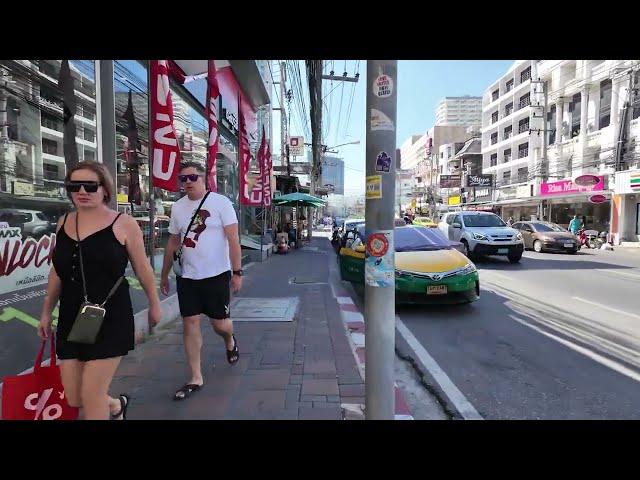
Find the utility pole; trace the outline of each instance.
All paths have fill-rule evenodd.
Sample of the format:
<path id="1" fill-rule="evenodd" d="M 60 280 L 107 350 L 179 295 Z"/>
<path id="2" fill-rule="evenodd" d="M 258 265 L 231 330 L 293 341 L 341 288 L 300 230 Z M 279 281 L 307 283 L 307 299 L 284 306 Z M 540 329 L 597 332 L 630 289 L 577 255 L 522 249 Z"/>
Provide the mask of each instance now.
<path id="1" fill-rule="evenodd" d="M 273 82 L 274 84 L 278 84 L 280 88 L 280 94 L 279 99 L 281 107 L 272 109 L 280 111 L 281 127 L 281 164 L 286 166 L 286 176 L 290 177 L 290 166 L 288 158 L 288 146 L 287 123 L 287 116 L 285 107 L 286 91 L 286 66 L 285 62 L 280 62 L 280 82 Z"/>
<path id="2" fill-rule="evenodd" d="M 624 169 L 624 155 L 627 145 L 629 135 L 630 121 L 630 115 L 629 111 L 632 104 L 632 99 L 634 96 L 634 70 L 630 69 L 628 73 L 629 75 L 629 82 L 627 99 L 625 103 L 624 103 L 616 147 L 615 166 L 615 171 L 619 171 Z"/>
<path id="3" fill-rule="evenodd" d="M 542 122 L 543 128 L 530 129 L 530 132 L 536 131 L 543 134 L 542 151 L 542 156 L 539 166 L 534 167 L 534 178 L 541 178 L 543 182 L 548 181 L 549 164 L 547 155 L 548 143 L 547 115 L 548 109 L 548 92 L 546 80 L 545 81 L 539 79 L 531 82 L 534 84 L 541 84 L 543 96 L 542 115 L 541 117 L 533 114 L 533 118 L 542 118 Z M 538 206 L 538 220 L 543 218 L 545 209 L 544 200 L 541 200 Z M 536 104 L 535 108 L 540 108 L 540 106 Z M 556 114 L 560 114 L 558 111 Z"/>
<path id="4" fill-rule="evenodd" d="M 316 185 L 319 175 L 319 167 L 321 162 L 323 149 L 321 136 L 322 134 L 322 76 L 323 60 L 309 60 L 306 61 L 311 101 L 312 145 L 312 162 L 310 180 L 310 195 L 315 197 Z M 312 234 L 312 207 L 308 207 L 307 216 L 307 238 L 310 243 Z"/>
<path id="5" fill-rule="evenodd" d="M 384 160 L 386 156 L 395 155 L 396 145 L 397 87 L 397 60 L 369 60 L 367 64 L 366 147 L 366 200 L 365 215 L 367 235 L 367 257 L 365 261 L 365 309 L 366 341 L 365 416 L 367 420 L 393 420 L 395 411 L 394 374 L 395 342 L 395 283 L 394 210 L 396 163 L 394 159 Z M 388 128 L 372 130 L 371 119 L 374 108 L 390 120 Z"/>

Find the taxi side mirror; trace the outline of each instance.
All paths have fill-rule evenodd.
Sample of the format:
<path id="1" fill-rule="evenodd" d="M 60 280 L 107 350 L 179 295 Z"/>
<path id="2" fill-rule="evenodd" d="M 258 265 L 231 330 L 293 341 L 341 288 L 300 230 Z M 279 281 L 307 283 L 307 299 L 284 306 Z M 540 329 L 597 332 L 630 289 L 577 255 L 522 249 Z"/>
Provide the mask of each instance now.
<path id="1" fill-rule="evenodd" d="M 459 229 L 463 227 L 462 226 L 461 224 L 456 222 L 452 224 L 453 228 Z"/>

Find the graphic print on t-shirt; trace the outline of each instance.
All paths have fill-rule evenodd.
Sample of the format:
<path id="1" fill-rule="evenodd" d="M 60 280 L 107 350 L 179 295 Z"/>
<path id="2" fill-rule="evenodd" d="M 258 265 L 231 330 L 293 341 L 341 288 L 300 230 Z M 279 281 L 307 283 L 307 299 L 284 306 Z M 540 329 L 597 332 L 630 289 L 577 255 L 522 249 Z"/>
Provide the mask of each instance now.
<path id="1" fill-rule="evenodd" d="M 184 241 L 184 247 L 195 248 L 198 241 L 199 237 L 206 229 L 206 219 L 211 216 L 210 212 L 208 210 L 204 210 L 200 209 L 195 218 L 191 227 L 190 231 Z M 189 238 L 189 234 L 192 232 L 196 233 L 193 239 Z"/>

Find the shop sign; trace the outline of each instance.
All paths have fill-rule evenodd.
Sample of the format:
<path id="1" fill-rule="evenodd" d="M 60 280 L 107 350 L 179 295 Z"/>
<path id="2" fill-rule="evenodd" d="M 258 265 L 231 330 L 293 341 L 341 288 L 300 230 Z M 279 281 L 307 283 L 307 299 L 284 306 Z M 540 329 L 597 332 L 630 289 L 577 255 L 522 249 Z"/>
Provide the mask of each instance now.
<path id="1" fill-rule="evenodd" d="M 440 175 L 440 188 L 461 188 L 461 179 L 460 175 Z"/>
<path id="2" fill-rule="evenodd" d="M 604 176 L 597 176 L 598 180 L 598 183 L 586 186 L 576 184 L 573 180 L 570 179 L 546 183 L 542 183 L 540 195 L 543 196 L 548 196 L 568 194 L 585 192 L 600 191 L 604 190 Z"/>
<path id="3" fill-rule="evenodd" d="M 598 204 L 603 203 L 607 201 L 607 197 L 603 195 L 599 194 L 595 195 L 593 195 L 589 197 L 589 202 L 591 203 Z"/>
<path id="4" fill-rule="evenodd" d="M 481 198 L 488 197 L 491 195 L 491 189 L 487 188 L 482 188 L 480 189 L 476 189 L 475 192 L 475 199 Z"/>
<path id="5" fill-rule="evenodd" d="M 616 194 L 627 194 L 640 193 L 640 170 L 629 170 L 631 171 L 617 172 L 615 175 L 615 190 L 614 190 Z"/>
<path id="6" fill-rule="evenodd" d="M 461 202 L 461 198 L 458 194 L 458 196 L 454 196 L 448 197 L 448 205 L 459 205 Z"/>
<path id="7" fill-rule="evenodd" d="M 595 175 L 582 175 L 577 177 L 576 177 L 574 181 L 575 184 L 581 186 L 593 186 L 599 183 L 600 179 L 601 178 Z"/>
<path id="8" fill-rule="evenodd" d="M 492 186 L 493 179 L 493 175 L 489 174 L 483 174 L 479 175 L 467 175 L 467 187 L 488 187 Z"/>
<path id="9" fill-rule="evenodd" d="M 34 185 L 31 183 L 21 182 L 17 181 L 13 181 L 13 194 L 21 196 L 34 196 L 35 191 L 34 190 Z"/>
<path id="10" fill-rule="evenodd" d="M 289 152 L 290 156 L 304 156 L 304 137 L 300 136 L 289 137 Z"/>

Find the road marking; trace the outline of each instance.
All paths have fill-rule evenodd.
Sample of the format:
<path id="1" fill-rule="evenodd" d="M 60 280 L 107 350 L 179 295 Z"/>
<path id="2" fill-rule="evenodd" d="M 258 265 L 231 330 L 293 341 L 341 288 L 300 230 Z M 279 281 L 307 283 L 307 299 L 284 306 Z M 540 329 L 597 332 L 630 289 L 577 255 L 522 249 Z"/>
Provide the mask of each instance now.
<path id="1" fill-rule="evenodd" d="M 640 275 L 633 274 L 625 272 L 618 271 L 616 270 L 600 269 L 596 269 L 594 270 L 603 273 L 608 273 L 615 274 L 623 276 L 640 280 Z"/>
<path id="2" fill-rule="evenodd" d="M 514 320 L 560 343 L 577 352 L 582 354 L 603 365 L 636 381 L 640 382 L 640 374 L 616 362 L 583 347 L 545 331 L 513 315 L 508 315 Z"/>
<path id="3" fill-rule="evenodd" d="M 397 315 L 396 317 L 396 327 L 421 362 L 427 369 L 465 420 L 483 420 L 483 418 L 451 380 L 402 321 Z"/>
<path id="4" fill-rule="evenodd" d="M 628 316 L 640 320 L 640 315 L 635 314 L 631 313 L 611 307 L 606 306 L 596 302 L 592 302 L 583 298 L 574 296 L 572 299 L 602 308 L 619 314 Z"/>

